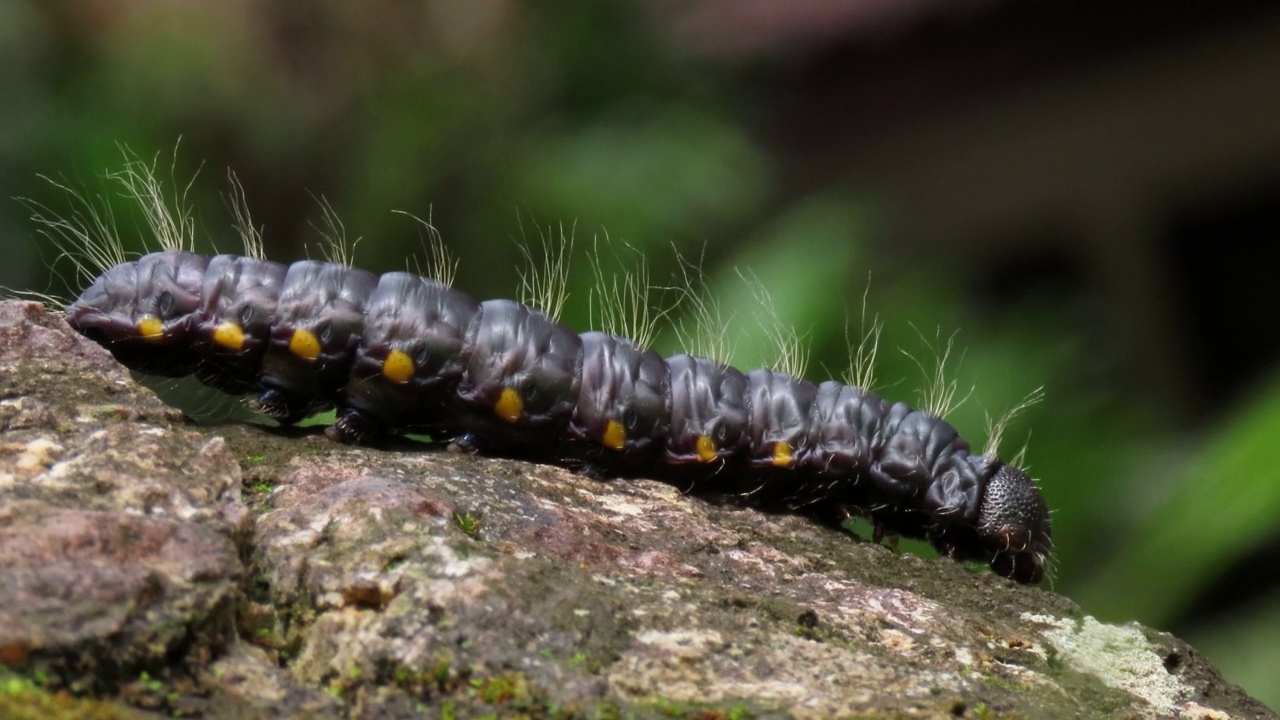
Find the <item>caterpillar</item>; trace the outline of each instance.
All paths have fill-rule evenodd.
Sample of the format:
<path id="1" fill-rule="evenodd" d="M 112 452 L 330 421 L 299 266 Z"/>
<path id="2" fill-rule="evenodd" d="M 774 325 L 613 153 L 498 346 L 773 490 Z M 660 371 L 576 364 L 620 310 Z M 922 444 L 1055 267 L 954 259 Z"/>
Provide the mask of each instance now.
<path id="1" fill-rule="evenodd" d="M 788 372 L 762 368 L 744 372 L 709 357 L 683 353 L 664 358 L 638 341 L 599 330 L 579 334 L 544 311 L 511 299 L 474 300 L 444 281 L 405 271 L 376 274 L 338 262 L 305 259 L 286 265 L 260 257 L 260 238 L 247 231 L 249 254 L 200 255 L 173 241 L 191 230 L 171 221 L 152 226 L 167 248 L 127 260 L 117 244 L 97 260 L 105 267 L 64 311 L 72 328 L 106 348 L 122 364 L 143 374 L 195 378 L 225 393 L 253 396 L 252 407 L 287 426 L 329 407 L 337 412 L 326 434 L 338 442 L 375 444 L 402 433 L 429 434 L 483 452 L 584 467 L 603 476 L 647 476 L 766 509 L 796 509 L 835 525 L 856 512 L 874 523 L 877 542 L 886 534 L 928 540 L 944 557 L 987 563 L 995 573 L 1029 585 L 1042 581 L 1052 544 L 1048 507 L 1028 473 L 987 453 L 974 452 L 956 429 L 936 414 L 883 398 L 872 390 L 834 380 L 815 384 Z M 36 219 L 55 230 L 69 227 L 38 214 Z"/>

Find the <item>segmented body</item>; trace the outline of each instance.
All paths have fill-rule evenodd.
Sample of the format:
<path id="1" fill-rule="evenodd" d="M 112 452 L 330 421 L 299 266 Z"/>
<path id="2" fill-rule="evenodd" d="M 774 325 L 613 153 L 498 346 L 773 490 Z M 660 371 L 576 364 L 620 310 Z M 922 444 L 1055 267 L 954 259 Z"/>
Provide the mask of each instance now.
<path id="1" fill-rule="evenodd" d="M 412 432 L 464 438 L 482 450 L 549 461 L 587 464 L 605 474 L 650 476 L 770 509 L 796 508 L 837 523 L 850 511 L 867 515 L 880 531 L 928 539 L 948 557 L 987 562 L 998 573 L 1024 583 L 1040 582 L 1051 543 L 1048 510 L 1034 483 L 1022 470 L 976 452 L 943 418 L 834 380 L 817 384 L 768 368 L 744 372 L 707 358 L 681 354 L 665 358 L 624 338 L 598 332 L 580 334 L 533 308 L 508 299 L 479 302 L 435 280 L 401 272 L 377 275 L 338 264 L 306 260 L 288 265 L 248 257 L 164 251 L 109 268 L 66 311 L 71 326 L 108 348 L 122 363 L 141 372 L 170 376 L 194 374 L 207 384 L 231 393 L 253 393 L 257 409 L 287 425 L 328 406 L 338 409 L 330 437 L 346 442 L 376 442 L 390 434 Z"/>

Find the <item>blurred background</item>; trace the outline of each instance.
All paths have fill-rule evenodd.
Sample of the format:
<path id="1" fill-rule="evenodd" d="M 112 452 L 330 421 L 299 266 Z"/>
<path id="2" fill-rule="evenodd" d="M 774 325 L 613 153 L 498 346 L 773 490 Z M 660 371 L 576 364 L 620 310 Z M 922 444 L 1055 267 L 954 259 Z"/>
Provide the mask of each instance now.
<path id="1" fill-rule="evenodd" d="M 1054 511 L 1058 590 L 1106 621 L 1138 620 L 1188 639 L 1255 696 L 1280 709 L 1280 335 L 1275 330 L 1280 284 L 1280 8 L 1265 2 L 1182 3 L 946 2 L 939 0 L 724 0 L 534 3 L 510 0 L 225 1 L 215 3 L 13 0 L 0 5 L 0 244 L 0 287 L 72 293 L 70 274 L 17 196 L 69 214 L 69 198 L 38 174 L 108 197 L 122 235 L 140 252 L 147 238 L 138 211 L 103 174 L 123 168 L 126 148 L 156 167 L 172 191 L 198 175 L 187 197 L 202 249 L 238 250 L 225 201 L 227 167 L 235 169 L 274 260 L 315 256 L 323 197 L 358 244 L 355 264 L 376 271 L 405 268 L 407 256 L 423 256 L 424 228 L 395 209 L 428 218 L 462 262 L 456 286 L 480 298 L 514 295 L 523 242 L 573 233 L 581 262 L 595 236 L 626 243 L 647 257 L 655 283 L 667 283 L 680 255 L 697 260 L 735 333 L 735 363 L 750 368 L 773 360 L 757 340 L 762 311 L 737 271 L 749 270 L 768 288 L 780 317 L 811 347 L 810 380 L 842 375 L 862 329 L 862 307 L 883 320 L 876 389 L 891 399 L 916 399 L 936 357 L 956 333 L 948 370 L 967 401 L 949 417 L 980 447 L 985 413 L 999 414 L 1042 385 L 1047 398 L 1020 417 L 1005 438 L 1005 457 L 1027 444 L 1027 461 Z M 590 265 L 576 263 L 566 321 L 589 327 Z M 674 352 L 680 341 L 666 332 L 657 349 Z"/>

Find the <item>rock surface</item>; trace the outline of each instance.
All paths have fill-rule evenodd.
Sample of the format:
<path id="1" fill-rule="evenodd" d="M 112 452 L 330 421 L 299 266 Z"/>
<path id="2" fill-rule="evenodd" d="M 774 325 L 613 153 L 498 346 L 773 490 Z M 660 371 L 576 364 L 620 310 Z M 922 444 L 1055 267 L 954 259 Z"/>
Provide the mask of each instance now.
<path id="1" fill-rule="evenodd" d="M 1222 678 L 1195 650 L 1171 636 L 1141 627 L 1100 624 L 1064 598 L 952 563 L 893 551 L 795 518 L 711 504 L 651 480 L 599 482 L 554 467 L 457 455 L 412 442 L 388 451 L 340 447 L 311 432 L 283 433 L 247 424 L 198 429 L 132 381 L 104 350 L 78 337 L 38 303 L 0 302 L 0 691 L 0 717 L 135 717 L 142 713 L 214 717 L 832 717 L 1275 717 Z"/>

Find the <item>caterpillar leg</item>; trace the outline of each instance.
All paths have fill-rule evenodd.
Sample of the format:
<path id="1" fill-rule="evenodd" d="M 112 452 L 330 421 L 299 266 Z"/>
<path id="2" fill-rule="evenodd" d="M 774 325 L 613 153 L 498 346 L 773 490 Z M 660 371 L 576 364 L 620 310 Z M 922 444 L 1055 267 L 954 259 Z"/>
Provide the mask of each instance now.
<path id="1" fill-rule="evenodd" d="M 333 424 L 325 429 L 325 435 L 329 440 L 345 444 L 376 446 L 385 444 L 391 435 L 389 427 L 378 419 L 355 408 L 347 407 L 341 411 Z"/>
<path id="2" fill-rule="evenodd" d="M 873 532 L 873 542 L 880 545 L 884 540 L 888 539 L 888 545 L 894 552 L 898 552 L 899 546 L 900 535 L 896 532 L 887 528 L 883 523 L 875 522 Z"/>
<path id="3" fill-rule="evenodd" d="M 312 399 L 299 397 L 278 389 L 267 389 L 250 403 L 251 408 L 260 413 L 277 421 L 282 425 L 289 426 L 297 423 L 322 409 Z"/>
<path id="4" fill-rule="evenodd" d="M 850 521 L 861 515 L 850 506 L 841 502 L 834 502 L 830 503 L 816 503 L 797 510 L 802 514 L 829 528 L 839 531 L 858 541 L 863 540 L 862 536 L 855 531 Z"/>
<path id="5" fill-rule="evenodd" d="M 485 447 L 485 443 L 476 433 L 466 432 L 454 437 L 447 445 L 447 452 L 474 455 L 483 454 Z"/>
<path id="6" fill-rule="evenodd" d="M 616 477 L 616 473 L 612 473 L 602 465 L 589 461 L 583 461 L 574 465 L 572 469 L 575 474 L 594 480 L 601 481 L 609 480 Z"/>

